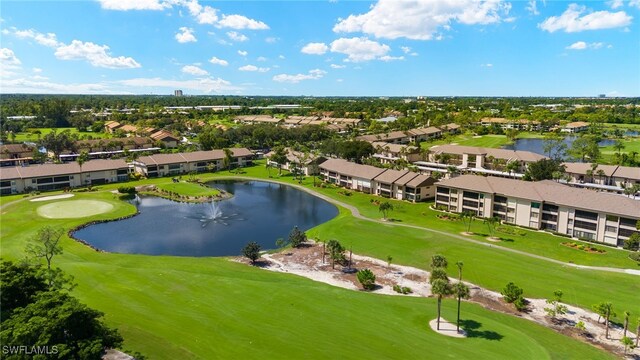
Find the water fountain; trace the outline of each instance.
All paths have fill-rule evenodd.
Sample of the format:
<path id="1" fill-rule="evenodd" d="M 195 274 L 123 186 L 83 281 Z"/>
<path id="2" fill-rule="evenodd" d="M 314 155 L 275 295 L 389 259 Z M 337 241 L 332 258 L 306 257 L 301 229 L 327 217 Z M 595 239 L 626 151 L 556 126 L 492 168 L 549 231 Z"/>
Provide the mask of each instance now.
<path id="1" fill-rule="evenodd" d="M 243 220 L 243 219 L 235 217 L 239 214 L 234 213 L 227 215 L 223 215 L 222 209 L 218 202 L 212 201 L 207 208 L 205 212 L 200 220 L 202 223 L 202 227 L 204 227 L 211 223 L 218 224 L 228 225 L 228 221 L 232 219 L 237 220 Z"/>

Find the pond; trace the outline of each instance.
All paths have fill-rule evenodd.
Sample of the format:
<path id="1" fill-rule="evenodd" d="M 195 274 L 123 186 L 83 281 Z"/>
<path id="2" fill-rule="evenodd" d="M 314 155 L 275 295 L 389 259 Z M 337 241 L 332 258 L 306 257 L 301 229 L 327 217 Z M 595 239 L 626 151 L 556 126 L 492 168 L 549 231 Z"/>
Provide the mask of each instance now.
<path id="1" fill-rule="evenodd" d="M 547 155 L 544 151 L 544 139 L 534 138 L 528 139 L 518 139 L 512 144 L 506 145 L 502 148 L 513 150 L 517 150 L 528 151 L 546 156 Z M 564 142 L 567 146 L 568 149 L 570 149 L 573 142 L 576 138 L 575 136 L 568 136 L 564 138 Z M 599 142 L 599 146 L 608 146 L 613 145 L 615 140 L 609 139 L 605 139 Z"/>
<path id="2" fill-rule="evenodd" d="M 101 250 L 118 253 L 187 256 L 231 256 L 240 255 L 242 247 L 251 240 L 259 243 L 263 249 L 273 249 L 278 238 L 286 238 L 293 227 L 297 226 L 304 231 L 327 221 L 337 216 L 338 210 L 333 204 L 291 186 L 259 181 L 217 181 L 208 184 L 233 194 L 232 198 L 213 203 L 195 204 L 180 203 L 156 197 L 140 197 L 133 201 L 137 207 L 140 214 L 127 219 L 91 225 L 75 232 L 74 236 Z"/>

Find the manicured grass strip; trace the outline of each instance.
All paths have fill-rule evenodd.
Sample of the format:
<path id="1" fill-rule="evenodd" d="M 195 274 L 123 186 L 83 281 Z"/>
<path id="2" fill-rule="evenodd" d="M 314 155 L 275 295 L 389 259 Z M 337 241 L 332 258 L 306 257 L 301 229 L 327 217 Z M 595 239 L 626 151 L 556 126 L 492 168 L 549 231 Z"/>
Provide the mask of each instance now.
<path id="1" fill-rule="evenodd" d="M 108 323 L 119 327 L 126 340 L 126 347 L 139 351 L 151 358 L 223 358 L 266 359 L 298 358 L 321 359 L 405 358 L 446 357 L 484 359 L 512 358 L 514 353 L 523 359 L 565 359 L 574 358 L 605 359 L 613 357 L 599 350 L 522 319 L 488 311 L 476 305 L 464 303 L 462 312 L 465 325 L 473 337 L 466 339 L 454 339 L 437 334 L 429 329 L 428 322 L 436 316 L 435 299 L 383 296 L 340 289 L 291 275 L 269 272 L 217 258 L 188 258 L 95 254 L 92 263 L 82 262 L 65 263 L 65 268 L 75 274 L 81 284 L 75 292 L 85 302 L 107 313 Z M 455 320 L 455 301 L 445 300 L 443 304 L 443 317 Z"/>
<path id="2" fill-rule="evenodd" d="M 184 196 L 199 197 L 212 196 L 220 194 L 220 191 L 217 189 L 195 183 L 183 182 L 182 181 L 177 183 L 168 183 L 158 184 L 157 187 L 163 190 L 179 194 Z"/>
<path id="3" fill-rule="evenodd" d="M 383 259 L 391 255 L 396 263 L 428 269 L 429 260 L 436 252 L 445 255 L 451 263 L 458 261 L 464 261 L 465 279 L 478 285 L 498 292 L 509 282 L 514 282 L 523 288 L 527 297 L 540 298 L 550 298 L 556 289 L 563 290 L 566 302 L 588 309 L 595 303 L 609 300 L 621 312 L 625 310 L 640 312 L 637 295 L 640 291 L 640 277 L 626 274 L 610 273 L 568 267 L 498 250 L 492 247 L 461 242 L 435 234 L 415 229 L 379 224 L 353 218 L 347 214 L 341 214 L 338 218 L 308 231 L 309 235 L 323 240 L 336 239 L 355 252 Z M 454 266 L 449 266 L 450 275 L 454 276 L 458 273 Z"/>
<path id="4" fill-rule="evenodd" d="M 74 128 L 31 128 L 24 132 L 18 133 L 16 135 L 15 141 L 18 142 L 30 141 L 31 142 L 37 142 L 39 138 L 37 132 L 39 132 L 41 138 L 54 130 L 58 133 L 63 132 L 61 131 L 69 130 L 71 134 L 77 134 L 81 137 L 86 137 L 90 136 L 95 139 L 100 138 L 109 138 L 111 134 L 100 132 L 81 132 Z"/>

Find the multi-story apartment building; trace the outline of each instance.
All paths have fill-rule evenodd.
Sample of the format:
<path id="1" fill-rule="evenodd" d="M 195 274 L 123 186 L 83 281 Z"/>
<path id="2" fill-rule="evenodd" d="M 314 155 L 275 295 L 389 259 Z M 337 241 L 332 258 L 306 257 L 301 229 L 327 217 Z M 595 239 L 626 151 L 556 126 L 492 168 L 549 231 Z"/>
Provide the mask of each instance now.
<path id="1" fill-rule="evenodd" d="M 553 181 L 527 182 L 505 178 L 464 175 L 459 177 L 440 181 L 436 187 L 436 205 L 445 207 L 449 211 L 460 213 L 466 211 L 472 212 L 479 217 L 498 217 L 506 223 L 536 229 L 544 229 L 574 237 L 619 246 L 636 230 L 635 226 L 640 217 L 640 202 L 623 196 L 567 186 Z"/>

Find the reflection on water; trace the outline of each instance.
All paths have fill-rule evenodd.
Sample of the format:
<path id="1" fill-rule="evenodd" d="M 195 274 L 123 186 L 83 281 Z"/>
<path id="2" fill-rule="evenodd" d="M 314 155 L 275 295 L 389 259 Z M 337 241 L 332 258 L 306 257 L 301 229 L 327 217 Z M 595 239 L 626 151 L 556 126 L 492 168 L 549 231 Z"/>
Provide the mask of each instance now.
<path id="1" fill-rule="evenodd" d="M 288 236 L 289 231 L 295 226 L 306 230 L 329 220 L 338 214 L 337 208 L 330 203 L 289 186 L 256 181 L 222 181 L 209 184 L 234 194 L 231 199 L 213 203 L 195 204 L 179 203 L 160 198 L 143 196 L 136 199 L 139 215 L 119 221 L 98 224 L 89 226 L 76 232 L 75 237 L 88 242 L 93 246 L 110 252 L 161 255 L 194 256 L 224 256 L 239 255 L 242 247 L 250 241 L 256 241 L 265 249 L 274 248 L 276 239 Z"/>
<path id="2" fill-rule="evenodd" d="M 502 147 L 506 149 L 528 151 L 547 156 L 548 155 L 544 151 L 544 139 L 538 139 L 535 138 L 531 139 L 518 139 L 512 144 L 506 145 Z M 574 140 L 577 138 L 573 136 L 568 136 L 564 138 L 564 142 L 567 146 L 568 149 L 570 149 Z M 599 142 L 599 146 L 608 146 L 613 145 L 615 140 L 609 139 L 605 139 Z"/>

